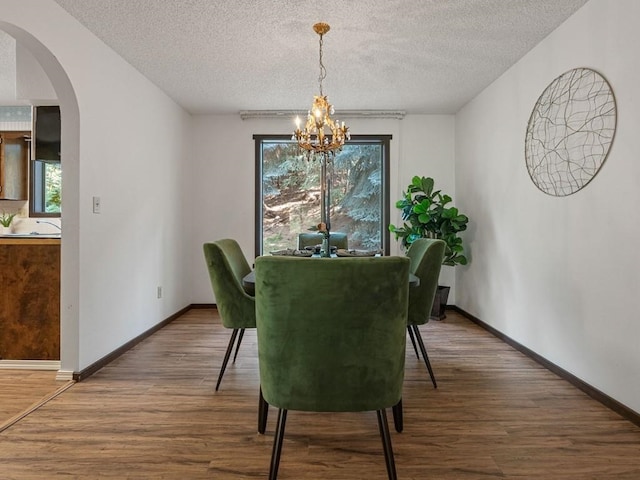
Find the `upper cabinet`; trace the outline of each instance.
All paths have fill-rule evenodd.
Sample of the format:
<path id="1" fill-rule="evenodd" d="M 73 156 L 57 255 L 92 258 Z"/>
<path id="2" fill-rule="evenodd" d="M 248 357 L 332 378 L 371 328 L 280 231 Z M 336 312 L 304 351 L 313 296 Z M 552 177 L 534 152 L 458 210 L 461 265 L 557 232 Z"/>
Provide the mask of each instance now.
<path id="1" fill-rule="evenodd" d="M 28 167 L 30 132 L 25 132 L 12 131 L 8 132 L 0 132 L 0 200 L 27 200 L 28 196 Z"/>
<path id="2" fill-rule="evenodd" d="M 59 106 L 38 106 L 33 109 L 34 132 L 35 141 L 34 144 L 34 160 L 59 161 L 61 160 L 60 152 L 61 148 L 61 125 L 60 110 Z"/>

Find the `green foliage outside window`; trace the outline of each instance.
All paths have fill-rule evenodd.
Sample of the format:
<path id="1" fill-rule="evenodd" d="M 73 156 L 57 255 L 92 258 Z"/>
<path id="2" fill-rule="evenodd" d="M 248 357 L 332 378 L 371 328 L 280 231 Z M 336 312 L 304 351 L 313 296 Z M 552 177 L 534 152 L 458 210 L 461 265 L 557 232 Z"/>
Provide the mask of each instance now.
<path id="1" fill-rule="evenodd" d="M 294 142 L 283 140 L 264 140 L 262 146 L 262 252 L 296 247 L 298 233 L 306 232 L 320 222 L 320 162 L 313 160 L 308 161 L 301 156 L 298 146 Z M 375 249 L 382 247 L 383 217 L 383 145 L 378 140 L 347 143 L 327 166 L 331 176 L 331 231 L 347 233 L 350 248 Z"/>
<path id="2" fill-rule="evenodd" d="M 55 163 L 48 163 L 45 169 L 45 212 L 50 213 L 57 213 L 61 212 L 61 201 L 62 179 L 62 172 L 60 162 Z"/>

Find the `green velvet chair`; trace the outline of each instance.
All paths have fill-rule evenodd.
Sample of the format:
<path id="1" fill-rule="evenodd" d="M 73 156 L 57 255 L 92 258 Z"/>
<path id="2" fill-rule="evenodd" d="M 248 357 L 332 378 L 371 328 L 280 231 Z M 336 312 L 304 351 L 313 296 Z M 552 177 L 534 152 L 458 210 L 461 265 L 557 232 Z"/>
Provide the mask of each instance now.
<path id="1" fill-rule="evenodd" d="M 306 259 L 301 258 L 264 256 L 255 259 L 256 317 L 260 375 L 259 432 L 264 433 L 269 404 L 279 408 L 269 478 L 275 480 L 277 476 L 288 410 L 323 412 L 345 412 L 376 411 L 389 479 L 396 479 L 395 463 L 385 409 L 393 407 L 394 418 L 402 412 L 401 399 L 404 373 L 410 261 L 407 257 Z"/>
<path id="2" fill-rule="evenodd" d="M 418 287 L 410 287 L 409 294 L 408 321 L 407 327 L 414 350 L 419 359 L 417 344 L 418 344 L 434 387 L 437 388 L 437 383 L 428 357 L 426 348 L 418 327 L 428 322 L 430 317 L 435 294 L 437 289 L 439 276 L 443 259 L 446 244 L 443 240 L 422 238 L 414 241 L 410 246 L 407 253 L 411 263 L 411 272 L 421 280 Z"/>
<path id="3" fill-rule="evenodd" d="M 298 236 L 298 244 L 297 248 L 301 250 L 308 246 L 314 246 L 322 244 L 323 235 L 320 233 L 300 233 Z M 330 246 L 334 246 L 338 249 L 348 249 L 348 239 L 347 234 L 338 232 L 330 232 Z"/>
<path id="4" fill-rule="evenodd" d="M 204 254 L 217 307 L 224 327 L 233 329 L 231 337 L 225 354 L 215 389 L 218 390 L 228 362 L 235 343 L 236 349 L 233 360 L 235 361 L 245 328 L 256 328 L 255 298 L 246 292 L 242 285 L 242 278 L 249 273 L 251 269 L 238 243 L 232 239 L 223 239 L 203 245 Z"/>

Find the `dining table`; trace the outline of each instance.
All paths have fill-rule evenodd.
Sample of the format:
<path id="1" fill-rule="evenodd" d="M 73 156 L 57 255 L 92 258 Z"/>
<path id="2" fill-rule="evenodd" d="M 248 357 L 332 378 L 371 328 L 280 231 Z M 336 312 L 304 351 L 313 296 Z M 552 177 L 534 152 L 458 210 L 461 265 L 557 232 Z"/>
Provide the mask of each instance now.
<path id="1" fill-rule="evenodd" d="M 255 295 L 255 270 L 253 270 L 242 278 L 242 285 L 246 293 L 253 296 Z M 409 272 L 408 281 L 410 287 L 416 287 L 420 285 L 420 279 L 415 275 Z"/>

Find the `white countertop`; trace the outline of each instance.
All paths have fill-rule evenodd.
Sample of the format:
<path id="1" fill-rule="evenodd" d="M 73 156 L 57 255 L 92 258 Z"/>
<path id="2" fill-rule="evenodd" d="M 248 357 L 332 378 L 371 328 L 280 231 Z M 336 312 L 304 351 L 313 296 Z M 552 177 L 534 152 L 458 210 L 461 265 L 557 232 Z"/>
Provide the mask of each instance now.
<path id="1" fill-rule="evenodd" d="M 0 234 L 0 238 L 32 238 L 36 239 L 40 238 L 42 239 L 47 238 L 60 239 L 62 234 L 48 233 L 12 233 L 10 234 Z"/>

